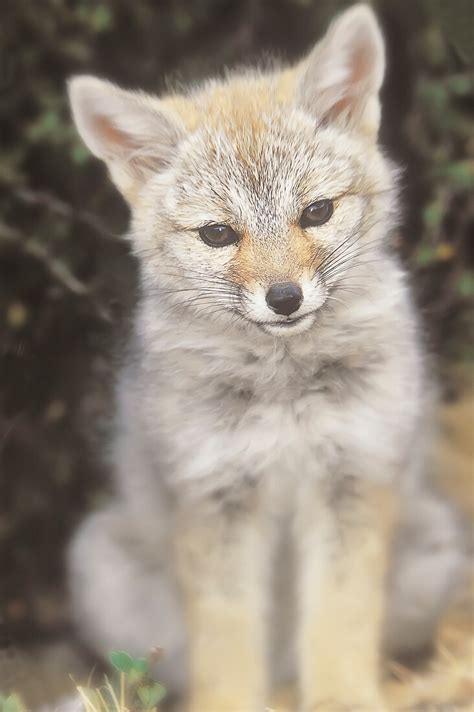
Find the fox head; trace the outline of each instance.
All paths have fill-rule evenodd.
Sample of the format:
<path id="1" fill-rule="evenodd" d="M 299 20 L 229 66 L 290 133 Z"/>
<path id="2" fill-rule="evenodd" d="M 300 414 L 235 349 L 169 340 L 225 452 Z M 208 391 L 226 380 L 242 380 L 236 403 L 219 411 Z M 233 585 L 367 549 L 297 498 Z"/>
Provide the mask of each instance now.
<path id="1" fill-rule="evenodd" d="M 385 69 L 383 38 L 370 7 L 358 4 L 336 18 L 324 37 L 304 60 L 289 69 L 231 74 L 224 79 L 210 81 L 183 94 L 170 94 L 161 98 L 137 92 L 125 91 L 108 82 L 87 76 L 72 78 L 69 87 L 72 110 L 79 131 L 88 148 L 108 165 L 112 179 L 131 207 L 133 245 L 142 267 L 144 295 L 160 293 L 161 304 L 174 306 L 173 315 L 189 309 L 195 318 L 213 319 L 280 337 L 300 333 L 314 325 L 318 311 L 332 299 L 335 292 L 349 289 L 347 278 L 368 262 L 367 253 L 381 246 L 391 211 L 394 175 L 377 146 L 380 111 L 379 94 Z"/>

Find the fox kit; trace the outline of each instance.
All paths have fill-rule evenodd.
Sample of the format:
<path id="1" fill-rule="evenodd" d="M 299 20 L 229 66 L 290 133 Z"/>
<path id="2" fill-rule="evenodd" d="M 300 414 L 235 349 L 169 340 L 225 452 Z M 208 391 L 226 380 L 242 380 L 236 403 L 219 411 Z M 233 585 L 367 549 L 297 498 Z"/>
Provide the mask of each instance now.
<path id="1" fill-rule="evenodd" d="M 165 648 L 159 674 L 170 690 L 185 695 L 191 712 L 263 712 L 272 683 L 297 679 L 300 710 L 384 710 L 378 679 L 381 655 L 414 652 L 428 644 L 464 563 L 456 519 L 449 507 L 429 488 L 426 478 L 431 406 L 417 324 L 404 273 L 386 242 L 400 211 L 396 188 L 397 172 L 376 144 L 380 118 L 379 92 L 384 74 L 384 41 L 371 9 L 359 4 L 338 17 L 308 57 L 292 68 L 237 72 L 182 93 L 158 97 L 123 90 L 93 77 L 75 77 L 70 84 L 71 107 L 79 131 L 90 150 L 103 161 L 132 210 L 131 241 L 140 265 L 141 287 L 128 363 L 118 381 L 116 430 L 112 451 L 116 493 L 108 509 L 92 515 L 79 530 L 70 549 L 71 588 L 79 627 L 87 641 L 103 654 L 118 648 L 140 655 L 156 644 Z"/>

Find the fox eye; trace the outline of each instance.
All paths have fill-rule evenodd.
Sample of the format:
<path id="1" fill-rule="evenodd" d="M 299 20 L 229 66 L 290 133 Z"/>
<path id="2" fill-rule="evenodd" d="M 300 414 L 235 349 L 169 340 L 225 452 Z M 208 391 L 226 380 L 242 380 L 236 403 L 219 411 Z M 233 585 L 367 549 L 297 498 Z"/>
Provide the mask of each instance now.
<path id="1" fill-rule="evenodd" d="M 313 203 L 303 210 L 300 219 L 300 226 L 303 228 L 318 226 L 327 222 L 333 214 L 334 205 L 332 200 L 328 199 L 322 199 Z"/>
<path id="2" fill-rule="evenodd" d="M 198 232 L 201 238 L 206 244 L 212 247 L 223 247 L 235 243 L 239 240 L 239 235 L 230 226 L 223 224 L 211 224 L 201 227 Z"/>

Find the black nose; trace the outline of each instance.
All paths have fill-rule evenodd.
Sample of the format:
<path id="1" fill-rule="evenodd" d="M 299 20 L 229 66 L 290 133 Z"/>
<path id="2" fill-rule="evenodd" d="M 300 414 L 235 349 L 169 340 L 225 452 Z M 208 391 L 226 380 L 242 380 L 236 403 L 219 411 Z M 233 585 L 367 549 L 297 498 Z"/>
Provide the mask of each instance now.
<path id="1" fill-rule="evenodd" d="M 269 307 L 276 313 L 288 316 L 297 310 L 303 301 L 303 294 L 301 288 L 296 283 L 290 282 L 274 283 L 269 289 L 266 295 L 266 301 Z"/>

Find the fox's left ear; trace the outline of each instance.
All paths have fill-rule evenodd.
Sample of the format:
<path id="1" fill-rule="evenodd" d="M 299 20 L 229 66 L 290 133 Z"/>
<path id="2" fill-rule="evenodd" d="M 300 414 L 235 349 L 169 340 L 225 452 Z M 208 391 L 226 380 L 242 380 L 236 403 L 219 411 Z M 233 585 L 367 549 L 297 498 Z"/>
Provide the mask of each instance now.
<path id="1" fill-rule="evenodd" d="M 319 119 L 327 123 L 336 123 L 364 133 L 376 140 L 380 122 L 380 109 L 379 92 L 383 81 L 385 65 L 385 58 L 383 37 L 373 11 L 365 3 L 353 7 L 338 17 L 330 26 L 324 37 L 301 64 L 298 72 L 300 76 L 297 88 L 298 103 Z"/>

